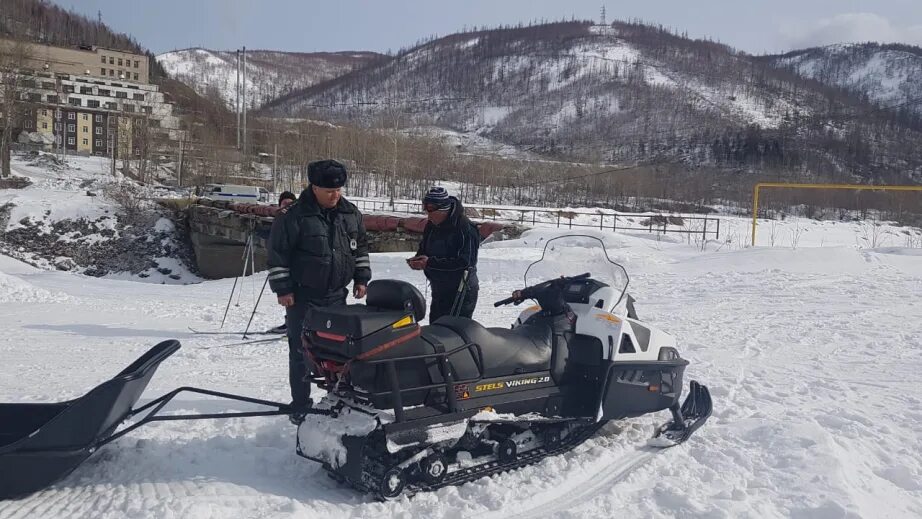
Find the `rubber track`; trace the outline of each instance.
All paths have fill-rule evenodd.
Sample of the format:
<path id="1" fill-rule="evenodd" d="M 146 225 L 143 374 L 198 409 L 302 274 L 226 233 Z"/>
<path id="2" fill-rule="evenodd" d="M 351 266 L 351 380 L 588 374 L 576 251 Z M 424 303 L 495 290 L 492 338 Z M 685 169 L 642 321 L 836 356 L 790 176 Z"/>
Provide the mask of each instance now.
<path id="1" fill-rule="evenodd" d="M 497 460 L 492 461 L 476 466 L 467 468 L 448 474 L 444 480 L 435 485 L 418 486 L 414 485 L 409 486 L 411 491 L 432 491 L 447 486 L 458 485 L 507 471 L 516 469 L 536 463 L 547 457 L 559 455 L 569 451 L 585 441 L 601 428 L 607 422 L 598 422 L 584 427 L 572 434 L 556 448 L 552 450 L 548 450 L 543 446 L 531 450 L 521 454 L 513 462 L 504 464 Z"/>
<path id="2" fill-rule="evenodd" d="M 418 492 L 424 492 L 433 491 L 448 486 L 459 485 L 503 472 L 516 469 L 536 463 L 548 457 L 564 453 L 574 448 L 585 441 L 607 423 L 603 421 L 585 425 L 567 436 L 558 447 L 548 451 L 543 445 L 518 455 L 515 461 L 505 464 L 496 459 L 472 467 L 468 467 L 448 474 L 444 480 L 434 485 L 421 484 L 419 481 L 409 482 L 401 495 L 411 496 Z M 383 500 L 377 488 L 377 484 L 389 468 L 373 458 L 377 470 L 365 471 L 362 484 L 331 473 L 333 478 L 362 492 L 373 495 Z"/>

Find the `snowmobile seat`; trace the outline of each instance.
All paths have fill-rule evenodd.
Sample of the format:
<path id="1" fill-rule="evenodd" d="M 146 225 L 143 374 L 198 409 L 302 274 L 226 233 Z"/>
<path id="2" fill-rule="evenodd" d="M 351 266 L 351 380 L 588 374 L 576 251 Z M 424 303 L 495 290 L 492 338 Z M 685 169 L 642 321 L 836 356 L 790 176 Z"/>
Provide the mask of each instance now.
<path id="1" fill-rule="evenodd" d="M 424 319 L 426 314 L 426 300 L 416 287 L 409 283 L 402 281 L 390 279 L 372 280 L 367 287 L 366 302 L 368 306 L 388 310 L 412 313 L 417 321 Z"/>
<path id="2" fill-rule="evenodd" d="M 468 343 L 479 345 L 483 361 L 483 378 L 491 378 L 550 370 L 552 345 L 552 333 L 549 326 L 540 324 L 523 324 L 514 329 L 498 328 L 486 328 L 477 322 L 467 318 L 452 316 L 445 316 L 438 319 L 433 325 L 450 329 Z"/>
<path id="3" fill-rule="evenodd" d="M 95 388 L 82 397 L 67 402 L 42 404 L 22 403 L 0 403 L 0 500 L 31 493 L 46 487 L 66 476 L 88 457 L 115 432 L 116 428 L 130 415 L 132 408 L 146 388 L 158 365 L 181 347 L 177 340 L 168 340 L 158 344 L 113 378 Z"/>

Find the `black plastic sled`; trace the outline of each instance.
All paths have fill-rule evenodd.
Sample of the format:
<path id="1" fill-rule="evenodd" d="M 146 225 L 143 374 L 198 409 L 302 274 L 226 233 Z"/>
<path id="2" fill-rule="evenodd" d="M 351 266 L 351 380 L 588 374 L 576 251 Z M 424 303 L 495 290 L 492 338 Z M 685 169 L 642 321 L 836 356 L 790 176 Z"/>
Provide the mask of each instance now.
<path id="1" fill-rule="evenodd" d="M 16 403 L 0 403 L 0 500 L 23 496 L 46 488 L 69 474 L 100 447 L 149 422 L 159 421 L 281 415 L 290 413 L 288 405 L 189 387 L 178 388 L 138 408 L 134 408 L 160 363 L 181 348 L 178 340 L 167 340 L 156 345 L 117 375 L 79 398 L 66 402 L 42 404 Z M 173 397 L 182 392 L 192 392 L 277 408 L 271 411 L 237 412 L 210 414 L 156 416 Z M 117 430 L 124 421 L 146 411 L 146 415 L 130 426 Z"/>

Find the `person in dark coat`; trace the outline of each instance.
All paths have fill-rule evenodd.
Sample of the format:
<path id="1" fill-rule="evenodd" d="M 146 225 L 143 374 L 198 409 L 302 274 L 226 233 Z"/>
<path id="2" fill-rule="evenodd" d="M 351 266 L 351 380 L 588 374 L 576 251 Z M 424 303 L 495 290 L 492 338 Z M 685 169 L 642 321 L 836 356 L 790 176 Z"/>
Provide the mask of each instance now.
<path id="1" fill-rule="evenodd" d="M 285 191 L 280 194 L 278 202 L 278 206 L 280 210 L 280 214 L 287 212 L 287 207 L 297 201 L 297 196 L 293 193 L 289 191 Z M 287 325 L 284 321 L 281 325 L 266 330 L 270 333 L 287 334 Z"/>
<path id="2" fill-rule="evenodd" d="M 449 195 L 443 187 L 436 186 L 431 188 L 424 197 L 423 203 L 428 219 L 416 256 L 406 261 L 413 270 L 423 270 L 430 283 L 432 292 L 428 322 L 433 323 L 441 317 L 450 313 L 462 283 L 464 271 L 468 271 L 465 294 L 455 315 L 471 318 L 476 306 L 479 288 L 476 266 L 480 241 L 480 235 L 476 226 L 465 216 L 463 206 L 457 198 Z"/>
<path id="3" fill-rule="evenodd" d="M 340 305 L 346 304 L 347 286 L 352 282 L 354 298 L 364 298 L 371 273 L 366 234 L 360 210 L 341 196 L 341 189 L 346 184 L 347 174 L 345 167 L 335 160 L 323 160 L 308 164 L 309 186 L 303 190 L 297 201 L 276 217 L 271 229 L 268 251 L 269 283 L 280 304 L 286 308 L 286 320 L 289 348 L 289 376 L 293 409 L 311 406 L 308 370 L 302 350 L 301 336 L 304 318 L 310 307 Z"/>

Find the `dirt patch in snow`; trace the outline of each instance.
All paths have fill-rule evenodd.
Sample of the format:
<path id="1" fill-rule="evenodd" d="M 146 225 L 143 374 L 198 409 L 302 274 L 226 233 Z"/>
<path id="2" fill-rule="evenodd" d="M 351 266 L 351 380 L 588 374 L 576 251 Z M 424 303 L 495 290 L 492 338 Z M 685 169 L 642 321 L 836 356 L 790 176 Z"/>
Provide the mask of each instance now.
<path id="1" fill-rule="evenodd" d="M 146 279 L 153 270 L 176 281 L 181 278 L 180 273 L 158 263 L 158 258 L 174 258 L 194 272 L 195 260 L 184 224 L 164 224 L 164 219 L 181 218 L 177 215 L 152 211 L 126 218 L 118 215 L 108 215 L 93 220 L 85 218 L 51 221 L 28 218 L 19 221 L 17 227 L 0 234 L 0 247 L 9 255 L 41 267 L 77 272 L 96 277 L 126 272 Z M 8 219 L 12 203 L 0 208 L 0 224 L 4 216 Z"/>

